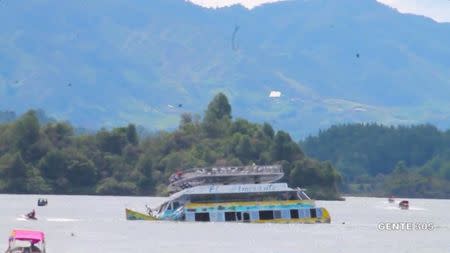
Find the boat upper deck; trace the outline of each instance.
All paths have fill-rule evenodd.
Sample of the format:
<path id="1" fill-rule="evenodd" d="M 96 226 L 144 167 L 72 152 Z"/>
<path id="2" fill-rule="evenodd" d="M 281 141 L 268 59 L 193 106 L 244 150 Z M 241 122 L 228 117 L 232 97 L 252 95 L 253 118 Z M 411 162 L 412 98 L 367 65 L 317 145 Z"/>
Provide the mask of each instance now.
<path id="1" fill-rule="evenodd" d="M 286 183 L 273 183 L 269 184 L 248 184 L 226 185 L 203 185 L 185 189 L 170 196 L 170 200 L 178 199 L 183 196 L 206 195 L 218 195 L 241 194 L 267 194 L 272 193 L 297 192 L 298 190 L 290 188 Z"/>
<path id="2" fill-rule="evenodd" d="M 176 172 L 169 179 L 169 189 L 172 191 L 179 191 L 188 188 L 200 185 L 233 184 L 265 183 L 271 183 L 281 179 L 284 175 L 283 168 L 279 165 L 258 166 L 255 165 L 251 166 L 227 167 L 197 168 Z"/>

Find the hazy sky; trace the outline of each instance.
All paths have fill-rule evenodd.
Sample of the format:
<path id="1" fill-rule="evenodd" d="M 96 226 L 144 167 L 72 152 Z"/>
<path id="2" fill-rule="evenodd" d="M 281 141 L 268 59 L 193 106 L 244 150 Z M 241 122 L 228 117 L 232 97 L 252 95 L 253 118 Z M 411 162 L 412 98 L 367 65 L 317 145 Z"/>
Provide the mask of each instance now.
<path id="1" fill-rule="evenodd" d="M 376 0 L 389 5 L 397 9 L 401 12 L 409 13 L 413 13 L 422 15 L 427 16 L 441 22 L 450 22 L 450 0 Z M 278 0 L 190 0 L 190 1 L 203 6 L 208 7 L 220 7 L 227 6 L 240 3 L 241 4 L 248 8 L 252 8 L 256 6 L 264 3 L 280 1 Z M 300 1 L 305 1 L 303 0 L 297 0 Z M 314 0 L 307 0 L 312 1 Z"/>
<path id="2" fill-rule="evenodd" d="M 396 8 L 401 12 L 413 13 L 422 15 L 427 16 L 441 22 L 450 22 L 450 0 L 377 0 L 378 1 L 390 5 L 395 8 Z"/>

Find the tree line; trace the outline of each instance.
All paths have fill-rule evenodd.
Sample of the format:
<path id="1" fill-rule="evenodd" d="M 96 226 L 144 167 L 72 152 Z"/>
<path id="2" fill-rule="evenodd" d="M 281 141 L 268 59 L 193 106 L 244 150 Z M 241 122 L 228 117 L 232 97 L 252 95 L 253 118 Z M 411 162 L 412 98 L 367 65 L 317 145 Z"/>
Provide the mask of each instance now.
<path id="1" fill-rule="evenodd" d="M 285 172 L 283 180 L 293 186 L 306 187 L 314 198 L 339 199 L 338 186 L 342 177 L 329 162 L 322 162 L 306 157 L 299 145 L 285 131 L 275 131 L 269 123 L 256 124 L 240 118 L 232 119 L 231 107 L 226 96 L 220 92 L 209 104 L 202 118 L 198 115 L 182 114 L 178 128 L 173 131 L 160 131 L 141 137 L 133 124 L 108 130 L 104 129 L 91 133 L 75 133 L 73 126 L 66 122 L 52 121 L 45 123 L 40 122 L 34 110 L 29 111 L 19 117 L 0 124 L 0 192 L 7 193 L 97 194 L 102 195 L 133 195 L 166 194 L 169 175 L 177 170 L 203 166 L 233 166 L 254 164 L 281 164 Z"/>
<path id="2" fill-rule="evenodd" d="M 402 196 L 450 198 L 450 131 L 442 131 L 429 124 L 406 126 L 384 126 L 379 124 L 371 123 L 369 124 L 351 124 L 335 125 L 324 131 L 320 131 L 318 135 L 306 138 L 301 144 L 307 154 L 317 159 L 330 161 L 340 172 L 343 178 L 343 191 L 350 193 L 358 193 L 380 195 L 393 195 Z"/>

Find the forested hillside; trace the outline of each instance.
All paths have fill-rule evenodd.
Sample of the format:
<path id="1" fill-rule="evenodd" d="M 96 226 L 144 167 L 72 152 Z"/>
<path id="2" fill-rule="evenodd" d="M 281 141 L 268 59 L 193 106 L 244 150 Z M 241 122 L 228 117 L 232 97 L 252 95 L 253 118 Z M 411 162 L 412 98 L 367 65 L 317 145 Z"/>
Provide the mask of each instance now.
<path id="1" fill-rule="evenodd" d="M 316 136 L 309 137 L 301 144 L 307 154 L 317 159 L 330 161 L 342 173 L 345 191 L 351 193 L 383 195 L 389 194 L 406 196 L 427 197 L 450 197 L 450 131 L 443 132 L 431 125 L 423 125 L 390 127 L 377 124 L 348 124 L 334 126 L 320 133 Z"/>
<path id="2" fill-rule="evenodd" d="M 338 198 L 337 186 L 340 182 L 340 174 L 328 163 L 324 163 L 306 157 L 296 142 L 292 140 L 289 134 L 283 131 L 275 131 L 270 124 L 256 124 L 243 119 L 232 119 L 231 107 L 226 96 L 220 92 L 210 103 L 203 117 L 187 114 L 181 116 L 179 127 L 171 132 L 158 132 L 145 137 L 139 137 L 135 126 L 131 125 L 110 130 L 103 129 L 93 134 L 75 135 L 73 126 L 65 122 L 52 122 L 41 124 L 35 111 L 29 111 L 15 120 L 0 125 L 0 192 L 9 193 L 99 194 L 132 195 L 165 194 L 168 178 L 175 170 L 197 166 L 226 165 L 268 164 L 281 163 L 286 173 L 284 180 L 293 186 L 300 186 L 308 188 L 311 195 L 320 198 Z"/>

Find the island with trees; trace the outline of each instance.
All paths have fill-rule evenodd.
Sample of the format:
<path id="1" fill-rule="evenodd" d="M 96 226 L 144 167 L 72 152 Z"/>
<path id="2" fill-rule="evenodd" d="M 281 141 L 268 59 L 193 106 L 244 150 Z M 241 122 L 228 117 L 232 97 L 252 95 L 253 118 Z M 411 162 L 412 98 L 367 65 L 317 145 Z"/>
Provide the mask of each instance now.
<path id="1" fill-rule="evenodd" d="M 182 114 L 178 128 L 172 131 L 161 131 L 141 136 L 134 125 L 96 131 L 79 133 L 68 122 L 51 121 L 43 123 L 38 117 L 36 111 L 31 110 L 13 120 L 10 112 L 5 118 L 11 119 L 0 125 L 0 193 L 66 194 L 131 195 L 167 195 L 168 178 L 175 170 L 203 166 L 219 166 L 259 164 L 281 164 L 285 172 L 283 180 L 291 185 L 304 187 L 312 197 L 322 199 L 339 199 L 340 174 L 331 164 L 307 157 L 298 144 L 287 132 L 274 130 L 269 123 L 257 124 L 241 118 L 232 118 L 232 109 L 225 94 L 219 93 L 210 102 L 203 117 L 186 113 Z"/>

